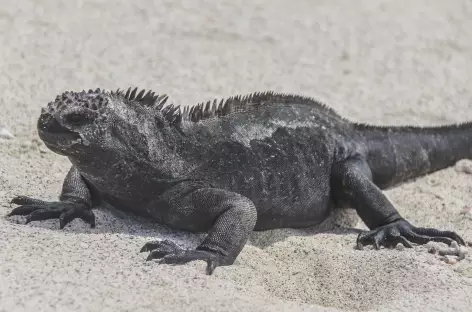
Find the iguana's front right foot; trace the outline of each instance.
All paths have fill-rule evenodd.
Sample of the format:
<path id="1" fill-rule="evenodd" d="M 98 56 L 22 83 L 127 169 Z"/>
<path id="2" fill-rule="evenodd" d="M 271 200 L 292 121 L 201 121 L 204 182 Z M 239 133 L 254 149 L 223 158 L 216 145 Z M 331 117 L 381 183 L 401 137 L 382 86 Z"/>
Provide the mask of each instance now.
<path id="1" fill-rule="evenodd" d="M 25 224 L 35 221 L 51 219 L 55 219 L 58 218 L 60 222 L 60 229 L 62 229 L 69 223 L 76 218 L 80 218 L 89 224 L 92 228 L 95 227 L 95 216 L 90 208 L 83 204 L 70 201 L 61 201 L 51 202 L 40 200 L 25 196 L 17 196 L 11 200 L 11 202 L 20 206 L 13 209 L 7 216 L 21 215 L 26 217 L 27 215 Z"/>

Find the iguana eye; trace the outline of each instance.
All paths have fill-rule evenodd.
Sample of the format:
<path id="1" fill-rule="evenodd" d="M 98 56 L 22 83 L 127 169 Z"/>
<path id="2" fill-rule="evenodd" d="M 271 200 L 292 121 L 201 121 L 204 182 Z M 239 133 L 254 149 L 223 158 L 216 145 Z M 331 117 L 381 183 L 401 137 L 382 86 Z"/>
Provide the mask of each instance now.
<path id="1" fill-rule="evenodd" d="M 65 119 L 66 119 L 67 122 L 74 125 L 78 125 L 82 124 L 87 120 L 86 116 L 83 115 L 78 113 L 70 113 L 72 114 L 68 114 Z"/>

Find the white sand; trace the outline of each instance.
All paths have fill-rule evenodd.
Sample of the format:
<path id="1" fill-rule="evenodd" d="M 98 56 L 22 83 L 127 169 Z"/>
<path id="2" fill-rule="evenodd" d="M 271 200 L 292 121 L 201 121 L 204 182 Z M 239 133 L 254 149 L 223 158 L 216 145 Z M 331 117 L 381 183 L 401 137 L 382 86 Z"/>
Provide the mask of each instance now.
<path id="1" fill-rule="evenodd" d="M 269 89 L 315 96 L 351 119 L 379 124 L 434 124 L 472 120 L 472 5 L 470 1 L 355 1 L 244 1 L 185 1 L 138 1 L 82 1 L 30 0 L 5 0 L 0 4 L 0 128 L 4 127 L 14 135 L 14 139 L 0 139 L 0 215 L 4 216 L 12 207 L 8 202 L 16 193 L 55 200 L 68 167 L 68 160 L 49 151 L 38 143 L 35 124 L 41 107 L 65 90 L 138 86 L 169 94 L 174 102 L 184 104 L 236 94 Z M 57 221 L 35 222 L 26 226 L 4 218 L 0 218 L 0 311 L 267 311 L 271 310 L 366 311 L 472 311 L 472 263 L 469 258 L 452 266 L 443 263 L 421 246 L 408 250 L 354 251 L 356 233 L 352 230 L 330 231 L 315 235 L 314 230 L 281 230 L 255 234 L 233 266 L 217 269 L 212 277 L 204 275 L 204 264 L 200 262 L 174 267 L 145 262 L 145 255 L 137 252 L 149 239 L 167 237 L 189 246 L 198 242 L 199 236 L 181 233 L 144 221 L 99 210 L 97 228 L 92 230 L 77 220 L 61 232 Z M 387 192 L 402 214 L 415 224 L 455 230 L 468 239 L 472 239 L 471 219 L 460 215 L 462 207 L 472 204 L 471 175 L 450 168 Z"/>

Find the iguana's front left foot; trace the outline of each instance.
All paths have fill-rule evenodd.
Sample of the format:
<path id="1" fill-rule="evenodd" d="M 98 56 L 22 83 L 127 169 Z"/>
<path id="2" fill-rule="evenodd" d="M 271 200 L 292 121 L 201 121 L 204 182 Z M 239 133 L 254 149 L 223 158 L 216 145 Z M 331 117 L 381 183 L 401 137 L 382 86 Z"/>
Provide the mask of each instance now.
<path id="1" fill-rule="evenodd" d="M 8 215 L 9 216 L 19 215 L 26 216 L 25 225 L 33 221 L 45 220 L 58 218 L 60 222 L 60 229 L 62 229 L 69 223 L 76 218 L 80 218 L 89 224 L 92 228 L 95 227 L 95 214 L 85 205 L 71 201 L 65 201 L 49 202 L 25 196 L 17 196 L 11 200 L 11 202 L 20 206 L 13 209 Z"/>
<path id="2" fill-rule="evenodd" d="M 441 231 L 436 229 L 416 227 L 412 225 L 404 219 L 401 219 L 370 231 L 359 234 L 357 241 L 357 248 L 361 249 L 366 245 L 373 245 L 375 249 L 380 249 L 381 246 L 388 247 L 393 247 L 400 243 L 401 243 L 408 248 L 412 248 L 411 243 L 420 244 L 425 244 L 431 241 L 444 243 L 449 245 L 454 241 L 461 245 L 465 245 L 465 241 L 457 234 L 451 231 Z"/>
<path id="3" fill-rule="evenodd" d="M 154 241 L 146 243 L 142 248 L 140 252 L 151 251 L 146 260 L 149 261 L 155 259 L 160 259 L 159 264 L 185 264 L 192 261 L 198 260 L 202 260 L 207 262 L 206 274 L 211 275 L 217 266 L 225 265 L 225 262 L 219 254 L 215 252 L 206 250 L 187 250 L 180 247 L 171 241 L 167 240 L 161 241 Z"/>

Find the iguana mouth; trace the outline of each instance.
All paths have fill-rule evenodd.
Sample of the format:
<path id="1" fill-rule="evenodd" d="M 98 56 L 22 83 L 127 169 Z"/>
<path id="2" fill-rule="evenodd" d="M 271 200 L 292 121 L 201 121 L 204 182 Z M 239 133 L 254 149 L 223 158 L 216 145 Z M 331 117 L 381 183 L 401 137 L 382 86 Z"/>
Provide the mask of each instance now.
<path id="1" fill-rule="evenodd" d="M 65 131 L 61 133 L 45 131 L 39 131 L 40 136 L 44 143 L 49 147 L 68 147 L 74 145 L 81 144 L 83 143 L 83 139 L 81 135 L 75 132 L 69 131 Z"/>
<path id="2" fill-rule="evenodd" d="M 41 134 L 45 137 L 47 137 L 56 140 L 63 140 L 72 141 L 76 140 L 78 141 L 82 141 L 82 139 L 81 135 L 75 132 L 71 131 L 66 131 L 61 133 L 57 133 L 51 132 L 45 131 L 47 132 L 41 132 Z"/>
<path id="3" fill-rule="evenodd" d="M 53 118 L 48 122 L 37 128 L 40 137 L 47 146 L 51 148 L 58 148 L 62 149 L 78 144 L 82 144 L 83 140 L 82 136 L 78 133 L 71 130 L 63 126 Z"/>

